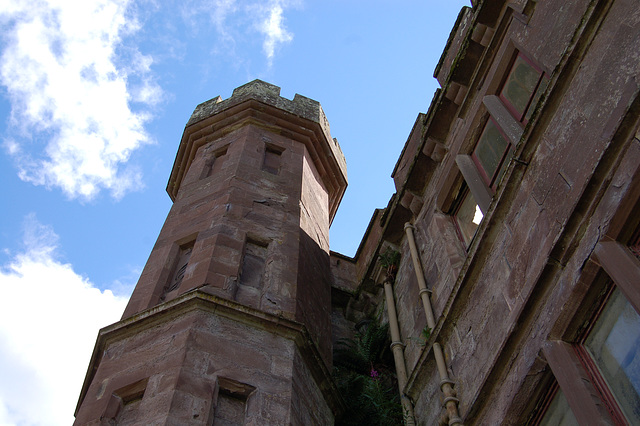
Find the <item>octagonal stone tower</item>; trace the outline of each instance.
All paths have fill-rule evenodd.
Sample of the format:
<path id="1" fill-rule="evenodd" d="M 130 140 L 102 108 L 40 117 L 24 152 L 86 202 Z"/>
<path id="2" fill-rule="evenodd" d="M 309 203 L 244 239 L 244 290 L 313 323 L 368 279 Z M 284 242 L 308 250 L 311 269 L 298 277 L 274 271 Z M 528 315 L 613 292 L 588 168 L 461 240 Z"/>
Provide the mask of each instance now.
<path id="1" fill-rule="evenodd" d="M 198 106 L 187 123 L 166 190 L 174 202 L 121 321 L 100 331 L 79 400 L 75 424 L 332 424 L 339 406 L 330 377 L 331 355 L 329 228 L 347 184 L 345 159 L 336 140 L 331 138 L 326 118 L 318 102 L 296 94 L 292 101 L 279 96 L 279 87 L 257 80 L 236 89 L 227 101 L 217 97 Z"/>

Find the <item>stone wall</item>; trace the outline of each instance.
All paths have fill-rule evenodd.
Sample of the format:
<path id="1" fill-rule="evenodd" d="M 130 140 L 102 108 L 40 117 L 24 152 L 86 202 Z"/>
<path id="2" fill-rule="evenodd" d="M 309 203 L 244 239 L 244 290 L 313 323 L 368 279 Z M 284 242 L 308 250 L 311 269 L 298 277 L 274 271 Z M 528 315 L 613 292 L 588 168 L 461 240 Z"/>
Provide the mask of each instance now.
<path id="1" fill-rule="evenodd" d="M 555 339 L 573 343 L 577 338 L 576 324 L 588 321 L 607 287 L 607 279 L 593 250 L 606 239 L 624 242 L 638 225 L 638 156 L 638 98 L 640 70 L 640 15 L 633 1 L 524 2 L 484 2 L 462 10 L 435 74 L 442 86 L 423 118 L 420 143 L 416 143 L 415 125 L 394 172 L 397 190 L 385 211 L 379 234 L 368 233 L 360 247 L 379 247 L 390 242 L 403 254 L 394 289 L 409 381 L 404 391 L 412 398 L 419 424 L 435 424 L 444 412 L 432 344 L 436 341 L 443 345 L 448 374 L 455 383 L 460 414 L 466 424 L 523 424 L 539 413 L 555 379 L 545 358 L 547 344 Z M 498 95 L 518 51 L 534 64 L 549 82 L 527 122 L 512 124 L 513 120 Z M 488 118 L 505 127 L 504 134 L 512 145 L 513 154 L 500 183 L 492 187 L 470 176 L 459 156 L 471 156 Z M 418 296 L 418 287 L 406 237 L 399 230 L 406 221 L 414 224 L 422 271 L 425 275 L 437 324 L 428 343 L 418 338 L 427 323 Z M 477 201 L 485 197 L 484 217 L 469 247 L 460 239 L 455 219 L 455 208 L 466 185 Z M 367 272 L 361 283 L 376 279 L 375 258 L 356 258 L 357 269 Z"/>
<path id="2" fill-rule="evenodd" d="M 209 302 L 206 296 L 201 299 L 191 298 L 124 324 L 117 324 L 105 331 L 99 369 L 91 381 L 82 405 L 76 416 L 76 424 L 100 424 L 96 419 L 112 419 L 123 424 L 164 424 L 168 422 L 178 424 L 211 424 L 222 399 L 229 394 L 242 405 L 242 419 L 233 419 L 247 424 L 304 424 L 305 419 L 311 418 L 331 423 L 333 418 L 332 410 L 326 402 L 326 396 L 312 378 L 316 375 L 305 366 L 307 355 L 297 342 L 295 335 L 285 330 L 278 331 L 262 326 L 256 326 L 257 319 L 248 311 L 244 314 L 233 313 L 227 304 L 215 308 L 216 298 Z M 144 382 L 136 410 L 129 413 L 122 409 L 128 405 L 126 389 L 137 382 Z"/>

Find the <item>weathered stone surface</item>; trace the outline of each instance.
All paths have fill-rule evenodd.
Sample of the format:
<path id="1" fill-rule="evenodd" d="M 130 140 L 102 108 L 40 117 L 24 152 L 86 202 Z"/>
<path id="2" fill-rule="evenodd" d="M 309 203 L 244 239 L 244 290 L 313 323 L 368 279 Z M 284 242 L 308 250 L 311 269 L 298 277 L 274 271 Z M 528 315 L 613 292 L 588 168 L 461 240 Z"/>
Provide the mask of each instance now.
<path id="1" fill-rule="evenodd" d="M 215 98 L 198 106 L 186 127 L 167 190 L 175 201 L 122 320 L 101 333 L 81 397 L 77 424 L 99 424 L 102 413 L 138 413 L 128 424 L 201 424 L 218 416 L 233 417 L 244 410 L 246 424 L 332 424 L 340 405 L 329 376 L 332 346 L 338 339 L 352 337 L 356 322 L 377 314 L 386 321 L 380 284 L 385 274 L 377 259 L 383 247 L 394 247 L 402 254 L 393 289 L 409 382 L 402 391 L 412 399 L 418 425 L 456 422 L 445 409 L 441 378 L 434 354 L 434 342 L 443 346 L 445 370 L 455 390 L 457 411 L 465 424 L 526 424 L 540 418 L 555 380 L 549 342 L 579 345 L 586 329 L 616 278 L 607 274 L 595 252 L 604 240 L 624 249 L 640 227 L 640 145 L 639 132 L 640 90 L 640 11 L 632 0 L 544 2 L 518 1 L 475 2 L 462 10 L 435 73 L 441 86 L 426 114 L 418 117 L 392 175 L 397 189 L 385 210 L 376 210 L 354 259 L 329 251 L 329 227 L 346 184 L 345 162 L 318 103 L 298 95 L 292 100 L 281 98 L 279 88 L 257 80 L 236 89 L 230 99 Z M 527 120 L 514 116 L 499 92 L 519 51 L 549 82 Z M 489 187 L 473 158 L 476 143 L 489 118 L 502 130 L 513 151 L 500 182 Z M 465 185 L 479 195 L 484 217 L 469 248 L 460 240 L 455 215 Z M 415 272 L 424 274 L 437 325 L 428 331 Z M 165 292 L 167 281 L 175 275 L 177 258 L 190 243 L 194 246 L 179 287 Z M 421 269 L 416 272 L 404 231 L 405 222 L 412 222 Z M 593 381 L 576 361 L 571 367 L 600 405 Z M 145 384 L 144 398 L 128 401 L 127 392 Z M 594 406 L 573 396 L 569 400 L 572 409 Z M 559 386 L 570 387 L 574 377 L 563 377 Z M 594 417 L 607 414 L 598 408 Z"/>
<path id="2" fill-rule="evenodd" d="M 436 72 L 444 92 L 431 104 L 429 116 L 444 118 L 426 123 L 421 147 L 411 137 L 399 162 L 403 171 L 413 167 L 406 159 L 409 149 L 431 156 L 436 142 L 448 148 L 422 192 L 398 184 L 396 198 L 385 213 L 392 221 L 404 216 L 393 209 L 409 209 L 437 324 L 430 340 L 422 348 L 415 340 L 425 325 L 407 242 L 403 235 L 386 231 L 367 234 L 361 246 L 373 253 L 386 241 L 397 245 L 402 257 L 394 289 L 409 381 L 405 391 L 414 401 L 418 424 L 437 424 L 442 414 L 438 375 L 430 344 L 437 340 L 444 348 L 446 367 L 458 393 L 460 414 L 466 424 L 524 424 L 535 412 L 555 379 L 540 352 L 548 339 L 576 340 L 576 324 L 584 324 L 597 309 L 607 281 L 593 254 L 597 242 L 604 238 L 625 242 L 638 226 L 638 180 L 638 102 L 640 67 L 640 15 L 631 1 L 618 0 L 592 7 L 586 2 L 486 2 L 463 11 Z M 456 234 L 455 201 L 463 181 L 454 159 L 459 155 L 471 155 L 489 114 L 513 141 L 514 157 L 498 188 L 488 189 L 492 197 L 485 205 L 485 217 L 467 251 Z M 549 85 L 528 124 L 514 121 L 498 96 L 514 56 L 519 50 L 549 78 Z M 374 257 L 356 258 L 356 268 L 365 273 L 362 284 L 375 277 Z M 396 230 L 399 224 L 388 223 L 381 226 Z M 402 182 L 411 182 L 412 176 L 402 176 Z M 419 211 L 413 199 L 421 201 Z"/>
<path id="3" fill-rule="evenodd" d="M 84 424 L 103 416 L 108 404 L 120 404 L 113 417 L 135 415 L 129 424 L 144 424 L 148 420 L 178 424 L 211 424 L 220 393 L 224 419 L 246 405 L 246 417 L 235 421 L 257 424 L 303 424 L 308 420 L 331 423 L 339 406 L 329 374 L 332 362 L 331 305 L 331 268 L 329 258 L 329 225 L 346 186 L 345 162 L 336 141 L 330 137 L 328 124 L 319 103 L 297 95 L 293 102 L 279 97 L 279 88 L 257 80 L 237 89 L 228 101 L 215 100 L 199 106 L 188 124 L 169 185 L 174 203 L 119 325 L 134 328 L 158 311 L 159 325 L 131 335 L 106 332 L 98 341 L 99 354 L 92 360 L 75 423 Z M 224 308 L 239 310 L 236 316 L 213 311 L 172 314 L 167 311 L 190 303 L 195 290 L 232 302 Z M 118 393 L 120 388 L 142 378 L 152 385 L 162 382 L 157 391 L 148 389 L 133 409 Z M 282 334 L 260 322 L 246 321 L 247 312 L 262 313 L 267 323 L 290 323 L 299 329 Z M 222 384 L 233 383 L 254 389 L 249 395 L 235 395 Z M 309 394 L 308 400 L 293 394 L 299 390 Z"/>

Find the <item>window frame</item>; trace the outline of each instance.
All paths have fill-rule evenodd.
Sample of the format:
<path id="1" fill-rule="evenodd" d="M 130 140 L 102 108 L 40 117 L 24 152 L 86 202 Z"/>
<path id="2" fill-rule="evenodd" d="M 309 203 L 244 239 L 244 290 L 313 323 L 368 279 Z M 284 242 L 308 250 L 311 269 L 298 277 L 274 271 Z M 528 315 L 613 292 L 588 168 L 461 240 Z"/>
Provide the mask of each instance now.
<path id="1" fill-rule="evenodd" d="M 636 289 L 640 278 L 640 260 L 633 255 L 629 246 L 635 243 L 640 231 L 640 226 L 626 244 L 605 237 L 596 245 L 592 261 L 602 271 L 598 275 L 603 279 L 604 284 L 596 284 L 595 277 L 591 287 L 600 288 L 597 306 L 592 304 L 594 299 L 590 301 L 591 313 L 585 319 L 587 325 L 573 338 L 568 338 L 569 344 L 565 341 L 548 341 L 543 351 L 553 374 L 567 397 L 570 406 L 576 418 L 586 420 L 597 418 L 605 418 L 617 425 L 626 425 L 628 421 L 596 362 L 585 346 L 586 341 L 616 288 L 640 316 L 640 290 Z M 598 405 L 593 401 L 592 396 L 596 396 L 602 403 Z"/>
<path id="2" fill-rule="evenodd" d="M 492 195 L 495 194 L 510 160 L 513 156 L 517 145 L 529 120 L 525 117 L 535 101 L 538 102 L 543 93 L 539 93 L 542 82 L 546 79 L 545 90 L 548 84 L 549 78 L 542 68 L 520 50 L 515 50 L 501 81 L 496 90 L 495 95 L 488 95 L 483 98 L 483 103 L 487 111 L 488 115 L 480 133 L 476 139 L 471 153 L 471 157 L 479 173 Z M 536 84 L 523 112 L 519 113 L 515 107 L 507 97 L 503 95 L 503 91 L 514 69 L 515 62 L 521 57 L 524 62 L 532 67 L 538 74 Z M 495 170 L 490 177 L 483 167 L 479 158 L 476 154 L 476 150 L 489 123 L 493 125 L 508 144 L 503 153 Z"/>
<path id="3" fill-rule="evenodd" d="M 546 77 L 548 83 L 549 78 L 548 77 L 542 68 L 520 50 L 516 50 L 514 53 L 509 65 L 508 70 L 505 74 L 498 91 L 498 97 L 516 120 L 524 125 L 528 123 L 527 113 L 528 113 L 533 103 L 534 99 L 538 98 L 538 92 L 543 81 Z M 539 74 L 535 86 L 527 102 L 523 112 L 519 113 L 517 109 L 507 97 L 503 95 L 504 89 L 514 69 L 514 66 L 519 57 Z"/>
<path id="4" fill-rule="evenodd" d="M 481 223 L 484 218 L 484 213 L 467 184 L 463 182 L 460 188 L 457 196 L 452 206 L 451 215 L 454 223 L 457 236 L 464 245 L 466 250 L 468 251 L 472 244 L 478 232 Z M 462 229 L 459 218 L 460 209 L 468 197 L 472 197 L 476 207 L 480 209 L 483 215 L 483 217 L 477 225 L 472 235 L 469 236 L 468 241 Z"/>
<path id="5" fill-rule="evenodd" d="M 489 115 L 489 117 L 485 123 L 483 130 L 478 138 L 471 155 L 471 157 L 486 185 L 487 185 L 494 194 L 501 179 L 497 178 L 502 176 L 508 163 L 507 159 L 511 158 L 515 149 L 515 145 L 505 133 L 492 115 Z M 480 159 L 476 154 L 476 150 L 478 147 L 481 139 L 485 132 L 489 123 L 492 123 L 505 141 L 507 145 L 498 162 L 496 169 L 490 177 L 482 165 Z"/>
<path id="6" fill-rule="evenodd" d="M 496 76 L 482 100 L 485 110 L 476 119 L 478 124 L 484 123 L 481 128 L 479 124 L 475 129 L 482 128 L 481 132 L 475 132 L 467 137 L 474 139 L 469 154 L 460 153 L 455 157 L 455 161 L 466 185 L 483 214 L 483 221 L 486 216 L 494 196 L 503 180 L 509 165 L 515 155 L 517 146 L 524 133 L 525 127 L 529 120 L 523 120 L 534 101 L 539 102 L 542 93 L 537 97 L 542 80 L 550 81 L 548 75 L 541 66 L 537 64 L 519 49 L 513 48 L 510 54 L 505 55 L 505 66 L 500 76 Z M 502 95 L 503 89 L 513 70 L 513 66 L 519 56 L 539 74 L 535 88 L 527 103 L 525 111 L 518 116 L 510 101 Z M 481 164 L 480 159 L 475 152 L 489 122 L 492 124 L 508 144 L 501 156 L 495 171 L 490 176 Z M 448 214 L 455 216 L 457 211 L 452 207 Z M 455 217 L 456 233 L 460 236 L 457 220 Z M 465 239 L 459 238 L 465 244 Z M 471 242 L 465 248 L 471 247 Z M 455 198 L 452 204 L 456 205 Z"/>
<path id="7" fill-rule="evenodd" d="M 553 404 L 555 399 L 558 395 L 560 393 L 564 394 L 564 392 L 553 375 L 551 375 L 553 380 L 541 398 L 541 402 L 536 409 L 531 420 L 526 422 L 527 425 L 542 425 L 545 418 Z M 564 396 L 569 409 L 575 419 L 575 415 L 572 410 L 565 395 Z"/>
<path id="8" fill-rule="evenodd" d="M 618 288 L 613 281 L 610 281 L 606 294 L 595 312 L 590 319 L 587 327 L 583 332 L 576 343 L 572 345 L 574 350 L 586 373 L 597 392 L 598 396 L 611 416 L 616 425 L 623 425 L 627 424 L 627 420 L 615 396 L 592 355 L 590 353 L 586 346 L 586 341 L 590 335 L 596 323 L 600 318 L 607 304 L 611 299 L 613 293 Z M 621 296 L 625 297 L 623 292 Z"/>

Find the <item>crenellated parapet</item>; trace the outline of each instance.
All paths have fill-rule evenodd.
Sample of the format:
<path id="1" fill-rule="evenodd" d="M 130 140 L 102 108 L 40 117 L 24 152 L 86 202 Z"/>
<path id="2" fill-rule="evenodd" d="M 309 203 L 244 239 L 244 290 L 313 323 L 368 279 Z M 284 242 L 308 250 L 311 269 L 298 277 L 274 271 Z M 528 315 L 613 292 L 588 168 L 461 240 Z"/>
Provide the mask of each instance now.
<path id="1" fill-rule="evenodd" d="M 304 144 L 321 175 L 323 183 L 329 192 L 330 220 L 334 217 L 347 185 L 346 160 L 337 140 L 331 137 L 329 123 L 319 102 L 298 94 L 291 100 L 281 97 L 279 87 L 260 80 L 255 80 L 235 89 L 231 97 L 225 100 L 218 96 L 200 104 L 196 107 L 185 128 L 167 187 L 168 194 L 174 201 L 185 176 L 195 157 L 197 150 L 202 146 L 242 127 L 252 124 L 277 134 L 282 134 Z"/>

